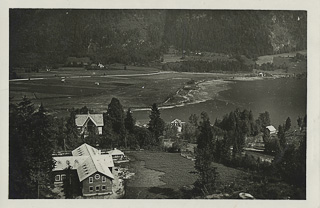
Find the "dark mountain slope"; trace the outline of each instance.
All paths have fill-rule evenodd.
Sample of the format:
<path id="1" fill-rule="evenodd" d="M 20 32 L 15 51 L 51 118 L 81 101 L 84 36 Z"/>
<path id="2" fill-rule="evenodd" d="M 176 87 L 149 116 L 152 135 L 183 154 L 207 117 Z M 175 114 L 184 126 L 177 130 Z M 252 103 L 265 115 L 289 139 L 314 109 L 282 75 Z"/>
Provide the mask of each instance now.
<path id="1" fill-rule="evenodd" d="M 28 64 L 63 63 L 67 56 L 89 56 L 96 61 L 108 63 L 118 62 L 125 63 L 144 63 L 156 60 L 172 45 L 178 49 L 188 51 L 208 51 L 232 54 L 243 54 L 249 57 L 297 50 L 306 49 L 306 30 L 307 24 L 306 12 L 300 11 L 245 11 L 201 10 L 65 10 L 38 10 L 10 9 L 10 66 Z"/>

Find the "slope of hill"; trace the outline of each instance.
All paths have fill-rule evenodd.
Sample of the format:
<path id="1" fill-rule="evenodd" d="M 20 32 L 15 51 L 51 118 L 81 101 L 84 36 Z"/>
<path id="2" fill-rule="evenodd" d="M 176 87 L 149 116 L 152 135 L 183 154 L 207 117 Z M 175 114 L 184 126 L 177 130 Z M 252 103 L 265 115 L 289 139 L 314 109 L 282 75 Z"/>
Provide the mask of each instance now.
<path id="1" fill-rule="evenodd" d="M 306 49 L 306 27 L 307 23 L 306 12 L 302 11 L 266 11 L 202 10 L 72 10 L 62 9 L 58 10 L 40 9 L 10 9 L 10 66 L 22 65 L 28 63 L 32 65 L 58 62 L 63 63 L 67 56 L 90 56 L 94 61 L 109 63 L 121 62 L 126 64 L 137 63 L 141 64 L 156 60 L 172 46 L 181 51 L 204 51 L 229 54 L 241 54 L 251 58 L 262 55 L 287 52 Z"/>

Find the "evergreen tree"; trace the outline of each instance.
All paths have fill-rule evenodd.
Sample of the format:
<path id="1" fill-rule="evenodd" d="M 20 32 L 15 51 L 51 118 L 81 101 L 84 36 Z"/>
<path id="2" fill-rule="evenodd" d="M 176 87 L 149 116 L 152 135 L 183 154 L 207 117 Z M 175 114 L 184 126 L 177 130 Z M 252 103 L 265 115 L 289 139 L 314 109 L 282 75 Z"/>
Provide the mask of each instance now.
<path id="1" fill-rule="evenodd" d="M 291 120 L 289 116 L 286 120 L 285 127 L 284 131 L 286 132 L 287 131 L 291 128 Z"/>
<path id="2" fill-rule="evenodd" d="M 303 126 L 303 119 L 299 116 L 297 120 L 297 123 L 300 129 L 301 130 Z"/>
<path id="3" fill-rule="evenodd" d="M 81 143 L 82 143 L 75 121 L 76 117 L 76 110 L 72 109 L 71 108 L 69 117 L 67 119 L 65 127 L 65 132 L 64 145 L 64 149 L 66 149 L 71 150 L 75 148 Z"/>
<path id="4" fill-rule="evenodd" d="M 285 149 L 286 144 L 286 140 L 285 136 L 284 127 L 281 125 L 280 124 L 278 128 L 278 132 L 277 134 L 279 139 L 280 145 L 282 149 Z"/>
<path id="5" fill-rule="evenodd" d="M 126 117 L 124 121 L 125 125 L 126 128 L 129 133 L 133 133 L 134 128 L 135 124 L 135 119 L 133 118 L 131 109 L 129 108 L 127 112 Z"/>
<path id="6" fill-rule="evenodd" d="M 62 186 L 64 194 L 66 199 L 72 199 L 76 197 L 81 195 L 82 191 L 81 188 L 81 184 L 78 178 L 78 176 L 75 169 L 74 171 L 70 165 L 68 165 L 68 166 L 64 171 L 66 176 L 65 177 L 63 180 L 63 184 Z"/>
<path id="7" fill-rule="evenodd" d="M 45 110 L 42 104 L 36 112 L 30 100 L 25 97 L 17 106 L 13 104 L 10 105 L 10 109 L 9 148 L 9 198 L 40 198 L 44 197 L 42 191 L 48 191 L 47 187 L 50 182 L 50 174 L 54 166 L 54 162 L 52 158 L 53 149 L 51 121 L 45 113 Z"/>
<path id="8" fill-rule="evenodd" d="M 149 131 L 152 133 L 155 138 L 156 141 L 159 145 L 159 137 L 164 134 L 163 133 L 165 127 L 165 123 L 160 116 L 160 112 L 158 108 L 156 103 L 152 104 L 151 113 L 149 117 L 150 119 L 148 126 Z"/>
<path id="9" fill-rule="evenodd" d="M 104 122 L 110 122 L 112 130 L 117 136 L 120 140 L 116 143 L 120 146 L 124 146 L 125 147 L 127 146 L 126 137 L 126 131 L 124 123 L 124 113 L 123 108 L 120 102 L 117 98 L 112 98 L 112 99 L 109 105 L 108 106 L 107 113 L 104 114 Z"/>
<path id="10" fill-rule="evenodd" d="M 199 173 L 199 177 L 198 182 L 201 187 L 208 187 L 211 191 L 215 188 L 215 184 L 217 177 L 216 167 L 212 166 L 214 151 L 214 137 L 208 115 L 204 112 L 201 115 L 202 120 L 199 125 L 199 131 L 200 133 L 197 139 L 197 147 L 195 153 L 196 155 L 195 168 L 198 172 Z"/>
<path id="11" fill-rule="evenodd" d="M 271 123 L 269 112 L 265 111 L 264 113 L 260 113 L 259 116 L 258 121 L 257 119 L 257 124 L 260 126 L 262 131 L 264 131 L 265 127 L 270 125 Z"/>

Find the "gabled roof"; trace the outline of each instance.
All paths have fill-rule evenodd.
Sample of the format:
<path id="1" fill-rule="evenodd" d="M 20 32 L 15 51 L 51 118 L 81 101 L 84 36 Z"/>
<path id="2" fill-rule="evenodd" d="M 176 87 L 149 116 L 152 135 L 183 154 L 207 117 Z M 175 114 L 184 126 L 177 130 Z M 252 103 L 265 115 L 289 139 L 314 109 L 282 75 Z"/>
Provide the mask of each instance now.
<path id="1" fill-rule="evenodd" d="M 276 131 L 275 127 L 271 125 L 266 127 L 270 132 L 272 132 Z"/>
<path id="2" fill-rule="evenodd" d="M 67 162 L 68 160 L 71 166 L 72 165 L 73 169 L 76 169 L 80 182 L 84 180 L 88 177 L 97 172 L 98 172 L 112 179 L 114 179 L 113 175 L 109 169 L 109 167 L 114 167 L 114 162 L 113 164 L 112 156 L 107 154 L 102 156 L 99 150 L 85 143 L 80 146 L 71 152 L 73 156 L 61 157 L 54 157 L 53 160 L 57 161 L 56 166 L 52 171 L 62 170 L 68 167 Z"/>
<path id="3" fill-rule="evenodd" d="M 174 119 L 174 120 L 170 122 L 172 123 L 177 123 L 184 124 L 186 122 L 184 122 L 179 119 Z"/>
<path id="4" fill-rule="evenodd" d="M 181 123 L 181 120 L 177 119 L 173 119 L 175 120 L 171 121 L 171 123 L 175 123 L 176 122 Z"/>
<path id="5" fill-rule="evenodd" d="M 86 122 L 90 119 L 96 126 L 102 126 L 104 125 L 103 118 L 103 114 L 84 114 L 80 115 L 76 115 L 75 121 L 76 125 L 76 126 L 80 127 L 84 126 Z"/>
<path id="6" fill-rule="evenodd" d="M 95 148 L 85 143 L 83 144 L 75 149 L 75 150 L 72 151 L 72 155 L 75 156 L 91 156 L 100 155 L 100 151 Z"/>
<path id="7" fill-rule="evenodd" d="M 72 169 L 77 169 L 80 164 L 84 162 L 87 158 L 87 156 L 65 156 L 63 157 L 53 157 L 54 161 L 56 162 L 53 171 L 57 171 L 66 169 L 69 165 L 71 168 Z"/>

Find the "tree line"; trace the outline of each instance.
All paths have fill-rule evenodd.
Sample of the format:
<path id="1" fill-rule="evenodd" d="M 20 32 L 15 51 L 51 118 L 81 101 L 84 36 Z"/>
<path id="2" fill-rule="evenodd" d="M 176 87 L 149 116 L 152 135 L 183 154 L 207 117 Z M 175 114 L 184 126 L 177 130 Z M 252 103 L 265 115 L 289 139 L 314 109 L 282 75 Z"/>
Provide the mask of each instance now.
<path id="1" fill-rule="evenodd" d="M 196 61 L 185 61 L 178 63 L 167 63 L 163 65 L 162 69 L 165 70 L 169 70 L 187 72 L 219 72 L 223 71 L 232 72 L 252 72 L 253 68 L 253 66 L 246 65 L 242 60 L 218 60 L 206 61 L 198 60 Z"/>

